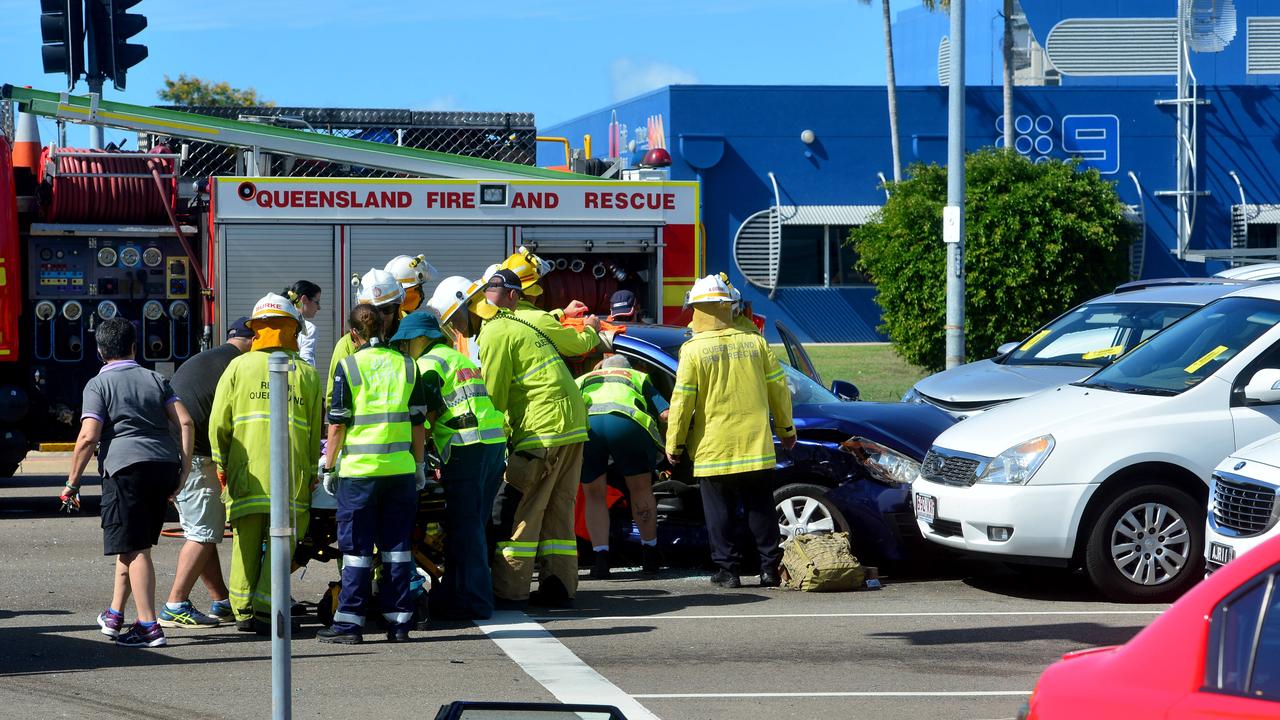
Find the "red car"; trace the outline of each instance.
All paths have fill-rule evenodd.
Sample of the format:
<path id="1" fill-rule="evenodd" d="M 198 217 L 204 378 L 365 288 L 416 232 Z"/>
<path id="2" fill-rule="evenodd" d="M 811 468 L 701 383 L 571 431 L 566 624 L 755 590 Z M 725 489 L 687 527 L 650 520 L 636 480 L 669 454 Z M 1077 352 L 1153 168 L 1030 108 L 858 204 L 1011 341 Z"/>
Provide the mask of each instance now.
<path id="1" fill-rule="evenodd" d="M 1196 586 L 1125 645 L 1069 653 L 1045 671 L 1019 717 L 1028 720 L 1138 720 L 1150 717 L 1165 720 L 1280 719 L 1280 537 L 1276 537 L 1235 559 Z"/>

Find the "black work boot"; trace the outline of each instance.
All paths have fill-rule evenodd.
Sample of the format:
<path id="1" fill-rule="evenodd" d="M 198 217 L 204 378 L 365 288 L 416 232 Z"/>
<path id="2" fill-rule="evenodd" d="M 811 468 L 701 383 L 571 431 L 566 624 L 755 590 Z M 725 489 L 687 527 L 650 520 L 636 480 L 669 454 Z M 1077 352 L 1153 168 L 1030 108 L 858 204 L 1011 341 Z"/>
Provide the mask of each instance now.
<path id="1" fill-rule="evenodd" d="M 719 569 L 711 576 L 710 581 L 715 586 L 732 589 L 741 587 L 741 582 L 740 578 L 737 574 L 725 569 Z"/>
<path id="2" fill-rule="evenodd" d="M 662 554 L 657 546 L 652 546 L 642 545 L 641 549 L 642 555 L 642 572 L 647 575 L 658 575 L 662 566 Z"/>
<path id="3" fill-rule="evenodd" d="M 568 593 L 567 589 L 561 580 L 553 575 L 543 579 L 539 584 L 539 588 L 531 593 L 528 601 L 531 606 L 553 609 L 570 609 L 574 607 L 574 600 Z"/>
<path id="4" fill-rule="evenodd" d="M 596 580 L 602 580 L 611 578 L 611 565 L 608 549 L 601 551 L 596 551 L 594 555 L 594 564 L 589 574 L 590 578 Z"/>

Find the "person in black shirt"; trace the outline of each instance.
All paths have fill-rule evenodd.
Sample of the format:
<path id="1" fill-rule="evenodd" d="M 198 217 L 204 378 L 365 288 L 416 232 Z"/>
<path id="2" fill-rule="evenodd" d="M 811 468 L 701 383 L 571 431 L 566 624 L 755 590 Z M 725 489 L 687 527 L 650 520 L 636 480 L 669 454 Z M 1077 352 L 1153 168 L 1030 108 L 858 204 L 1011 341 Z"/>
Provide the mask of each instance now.
<path id="1" fill-rule="evenodd" d="M 224 536 L 225 506 L 222 501 L 222 485 L 212 461 L 208 426 L 211 407 L 218 381 L 232 360 L 250 348 L 254 335 L 243 316 L 229 327 L 226 344 L 199 353 L 181 364 L 170 383 L 196 424 L 191 473 L 174 498 L 186 542 L 179 552 L 177 571 L 168 599 L 159 615 L 161 626 L 207 628 L 231 620 L 232 615 L 217 549 Z M 213 600 L 207 615 L 192 606 L 188 597 L 198 577 L 202 580 Z"/>

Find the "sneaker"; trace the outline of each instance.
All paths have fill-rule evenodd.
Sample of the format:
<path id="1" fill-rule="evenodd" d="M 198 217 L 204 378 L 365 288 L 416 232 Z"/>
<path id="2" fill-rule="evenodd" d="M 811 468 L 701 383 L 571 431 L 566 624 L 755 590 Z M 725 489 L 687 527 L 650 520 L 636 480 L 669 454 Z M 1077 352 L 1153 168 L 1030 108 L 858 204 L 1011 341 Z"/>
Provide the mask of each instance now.
<path id="1" fill-rule="evenodd" d="M 719 587 L 732 589 L 741 587 L 741 581 L 737 574 L 724 569 L 721 569 L 711 576 L 710 580 L 711 584 Z"/>
<path id="2" fill-rule="evenodd" d="M 135 623 L 129 630 L 116 638 L 116 644 L 127 647 L 160 647 L 166 645 L 166 639 L 163 630 L 158 623 L 152 625 L 148 628 L 144 628 L 141 623 Z"/>
<path id="3" fill-rule="evenodd" d="M 595 552 L 594 563 L 589 575 L 590 579 L 599 580 L 610 579 L 611 573 L 609 550 Z"/>
<path id="4" fill-rule="evenodd" d="M 220 625 L 220 621 L 205 614 L 195 608 L 188 600 L 183 603 L 179 609 L 170 609 L 167 605 L 162 608 L 158 618 L 159 624 L 164 627 L 179 627 L 201 629 L 213 628 Z"/>
<path id="5" fill-rule="evenodd" d="M 396 628 L 386 632 L 386 638 L 388 642 L 397 643 L 403 643 L 411 641 L 408 628 Z"/>
<path id="6" fill-rule="evenodd" d="M 226 600 L 214 601 L 210 604 L 210 609 L 207 615 L 222 622 L 228 622 L 234 620 L 234 615 L 230 603 Z"/>
<path id="7" fill-rule="evenodd" d="M 361 633 L 357 632 L 345 632 L 337 631 L 331 628 L 323 628 L 316 633 L 317 640 L 324 643 L 353 645 L 362 643 L 363 639 Z M 407 631 L 405 631 L 405 636 L 407 640 Z"/>
<path id="8" fill-rule="evenodd" d="M 102 634 L 112 638 L 116 638 L 120 635 L 123 624 L 123 616 L 119 614 L 114 614 L 104 610 L 97 618 L 97 622 L 101 629 Z"/>

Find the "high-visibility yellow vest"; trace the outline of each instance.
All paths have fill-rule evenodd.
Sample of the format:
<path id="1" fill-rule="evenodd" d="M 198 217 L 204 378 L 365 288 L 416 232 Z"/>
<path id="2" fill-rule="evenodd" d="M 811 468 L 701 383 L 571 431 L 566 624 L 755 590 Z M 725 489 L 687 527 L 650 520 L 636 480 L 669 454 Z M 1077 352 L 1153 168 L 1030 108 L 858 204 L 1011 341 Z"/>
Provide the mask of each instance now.
<path id="1" fill-rule="evenodd" d="M 345 372 L 351 399 L 353 418 L 344 440 L 341 473 L 344 477 L 377 477 L 415 474 L 416 461 L 412 453 L 412 431 L 409 402 L 418 377 L 417 368 L 411 359 L 387 347 L 371 345 L 341 360 Z"/>
<path id="2" fill-rule="evenodd" d="M 441 379 L 441 395 L 446 408 L 436 419 L 432 428 L 435 445 L 442 461 L 447 463 L 453 446 L 505 443 L 506 439 L 504 416 L 493 405 L 489 397 L 480 371 L 467 356 L 443 343 L 439 343 L 418 358 L 417 363 L 420 373 L 435 372 Z"/>
<path id="3" fill-rule="evenodd" d="M 633 369 L 619 368 L 608 368 L 589 372 L 578 378 L 577 383 L 587 404 L 588 415 L 614 413 L 630 418 L 642 426 L 657 444 L 662 443 L 655 419 L 646 411 L 647 402 L 643 394 L 643 387 L 648 378 L 645 373 Z"/>

